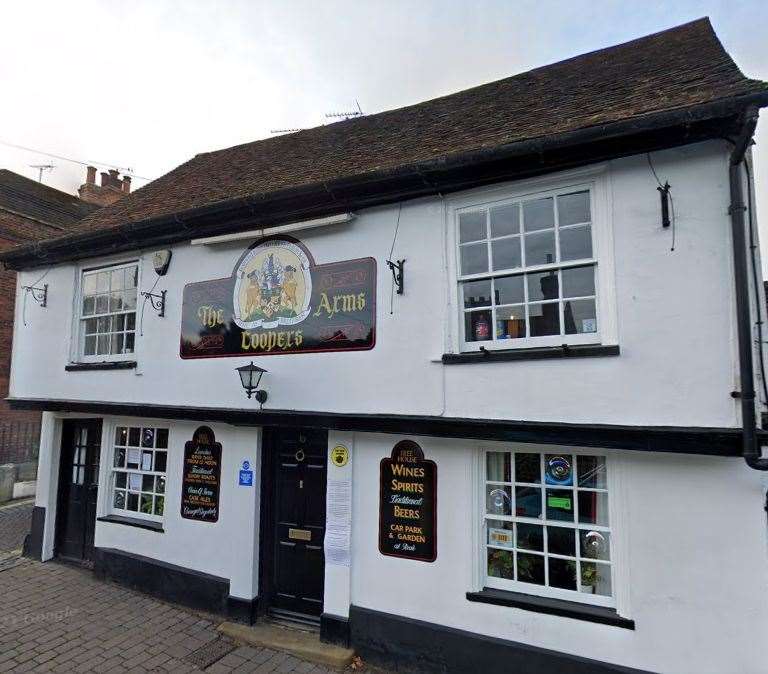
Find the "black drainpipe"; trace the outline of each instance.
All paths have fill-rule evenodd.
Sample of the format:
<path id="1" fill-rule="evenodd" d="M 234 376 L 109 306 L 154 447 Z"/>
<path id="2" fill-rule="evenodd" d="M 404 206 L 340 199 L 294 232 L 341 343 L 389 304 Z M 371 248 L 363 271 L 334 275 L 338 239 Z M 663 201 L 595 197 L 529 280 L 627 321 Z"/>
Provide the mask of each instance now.
<path id="1" fill-rule="evenodd" d="M 768 471 L 768 458 L 761 458 L 761 449 L 758 443 L 756 425 L 752 333 L 745 224 L 745 212 L 747 207 L 744 202 L 741 165 L 752 139 L 758 119 L 758 112 L 756 108 L 749 108 L 744 117 L 742 128 L 731 155 L 729 167 L 729 177 L 731 204 L 729 210 L 731 218 L 734 259 L 734 273 L 740 380 L 740 393 L 742 416 L 742 451 L 744 459 L 750 467 L 757 470 Z"/>

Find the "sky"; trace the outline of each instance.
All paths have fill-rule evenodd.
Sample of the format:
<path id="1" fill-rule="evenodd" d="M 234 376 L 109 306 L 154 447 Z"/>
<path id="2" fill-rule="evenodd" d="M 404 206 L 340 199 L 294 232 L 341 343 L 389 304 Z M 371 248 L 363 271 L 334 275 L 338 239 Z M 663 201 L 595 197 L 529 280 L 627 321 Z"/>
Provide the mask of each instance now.
<path id="1" fill-rule="evenodd" d="M 0 166 L 37 179 L 38 171 L 31 165 L 54 164 L 43 176 L 44 183 L 73 193 L 84 180 L 85 166 L 8 146 L 23 146 L 88 163 L 99 162 L 133 170 L 135 188 L 158 177 L 196 154 L 270 136 L 271 130 L 312 127 L 326 122 L 326 113 L 355 109 L 356 100 L 367 114 L 422 101 L 671 27 L 707 15 L 724 45 L 746 75 L 768 81 L 768 2 L 756 0 L 654 2 L 590 0 L 327 0 L 313 2 L 296 0 L 155 0 L 0 3 Z M 756 133 L 755 168 L 763 248 L 768 244 L 768 110 Z"/>

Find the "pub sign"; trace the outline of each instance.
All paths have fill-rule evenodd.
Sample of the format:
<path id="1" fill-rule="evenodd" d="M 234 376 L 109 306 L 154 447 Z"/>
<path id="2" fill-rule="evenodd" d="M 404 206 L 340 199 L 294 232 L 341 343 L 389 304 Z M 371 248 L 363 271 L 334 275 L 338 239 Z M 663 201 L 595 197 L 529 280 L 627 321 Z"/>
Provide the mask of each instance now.
<path id="1" fill-rule="evenodd" d="M 206 426 L 201 426 L 194 433 L 191 441 L 185 443 L 182 481 L 181 514 L 182 518 L 206 522 L 217 522 L 219 517 L 219 503 L 222 447 L 221 443 L 215 441 L 213 430 Z"/>
<path id="2" fill-rule="evenodd" d="M 241 256 L 230 277 L 188 284 L 184 287 L 180 355 L 184 359 L 235 356 L 359 350 L 371 349 L 375 344 L 376 261 L 371 257 L 316 265 L 308 249 L 297 240 L 287 237 L 272 237 L 257 242 Z"/>
<path id="3" fill-rule="evenodd" d="M 382 459 L 380 463 L 379 552 L 384 555 L 433 563 L 437 556 L 437 467 L 434 461 L 425 459 L 422 448 L 415 441 L 403 440 L 395 445 L 390 456 Z"/>

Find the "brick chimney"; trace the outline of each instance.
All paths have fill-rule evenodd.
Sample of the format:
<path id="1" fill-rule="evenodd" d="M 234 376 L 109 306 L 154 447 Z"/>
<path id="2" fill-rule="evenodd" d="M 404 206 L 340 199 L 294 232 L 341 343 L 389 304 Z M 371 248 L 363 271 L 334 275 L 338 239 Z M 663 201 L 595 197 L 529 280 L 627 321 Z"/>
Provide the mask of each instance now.
<path id="1" fill-rule="evenodd" d="M 88 166 L 87 170 L 86 181 L 78 190 L 80 197 L 83 201 L 101 206 L 106 206 L 111 204 L 130 193 L 131 179 L 128 175 L 120 179 L 118 170 L 112 169 L 106 172 L 101 172 L 101 185 L 96 185 L 96 167 Z"/>

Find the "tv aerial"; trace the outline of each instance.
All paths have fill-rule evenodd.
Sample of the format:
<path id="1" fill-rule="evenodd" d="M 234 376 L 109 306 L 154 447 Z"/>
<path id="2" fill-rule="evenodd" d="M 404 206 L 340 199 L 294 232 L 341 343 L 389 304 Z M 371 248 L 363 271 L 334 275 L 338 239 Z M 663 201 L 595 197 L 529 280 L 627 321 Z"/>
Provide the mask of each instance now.
<path id="1" fill-rule="evenodd" d="M 29 165 L 30 167 L 38 170 L 38 182 L 42 183 L 42 179 L 44 171 L 52 171 L 55 167 L 55 165 L 49 164 L 39 164 L 35 165 Z"/>

